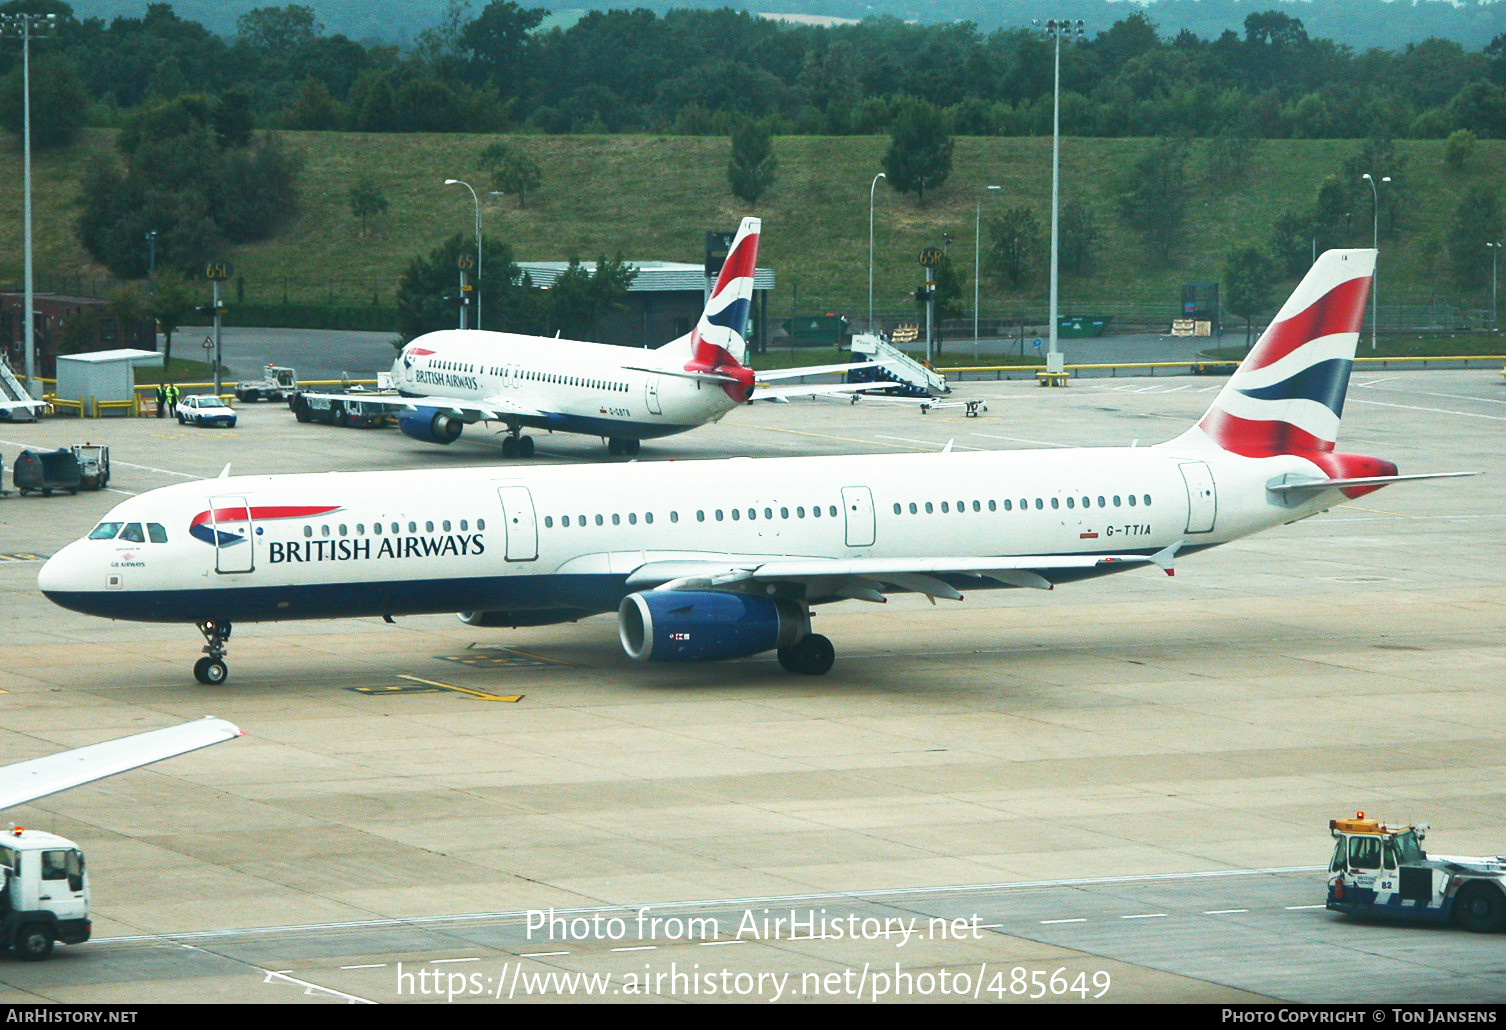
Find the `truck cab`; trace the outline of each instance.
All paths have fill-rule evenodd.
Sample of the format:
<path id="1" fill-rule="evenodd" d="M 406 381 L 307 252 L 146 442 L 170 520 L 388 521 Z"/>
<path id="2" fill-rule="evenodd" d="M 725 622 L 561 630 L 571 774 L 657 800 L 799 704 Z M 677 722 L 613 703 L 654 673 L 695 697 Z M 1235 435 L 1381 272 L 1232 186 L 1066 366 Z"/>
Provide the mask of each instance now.
<path id="1" fill-rule="evenodd" d="M 1353 818 L 1330 820 L 1330 830 L 1335 846 L 1328 873 L 1327 909 L 1352 915 L 1429 922 L 1455 922 L 1476 933 L 1506 931 L 1506 859 L 1428 855 L 1421 845 L 1429 826 L 1423 824 L 1390 827 L 1360 812 Z"/>
<path id="2" fill-rule="evenodd" d="M 82 851 L 71 840 L 49 833 L 12 826 L 0 840 L 0 947 L 9 947 L 22 960 L 37 961 L 50 956 L 54 943 L 77 944 L 88 940 L 91 932 L 89 880 Z"/>

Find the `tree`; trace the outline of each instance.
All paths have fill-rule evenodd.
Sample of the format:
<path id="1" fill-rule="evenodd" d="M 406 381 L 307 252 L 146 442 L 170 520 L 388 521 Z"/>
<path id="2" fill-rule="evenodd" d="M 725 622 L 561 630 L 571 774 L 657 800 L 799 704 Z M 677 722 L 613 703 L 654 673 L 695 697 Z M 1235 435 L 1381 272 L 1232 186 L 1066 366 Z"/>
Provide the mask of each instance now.
<path id="1" fill-rule="evenodd" d="M 891 144 L 883 160 L 884 169 L 891 185 L 901 193 L 914 193 L 919 201 L 924 202 L 925 190 L 941 188 L 949 176 L 952 164 L 953 145 L 941 108 L 923 101 L 911 101 L 897 115 L 891 130 Z"/>
<path id="2" fill-rule="evenodd" d="M 490 80 L 507 94 L 512 93 L 523 78 L 524 59 L 531 34 L 548 12 L 541 8 L 524 9 L 509 0 L 492 0 L 475 20 L 469 22 L 460 31 L 457 42 L 459 51 L 466 57 L 466 72 L 473 85 L 480 85 Z"/>
<path id="3" fill-rule="evenodd" d="M 455 234 L 425 257 L 415 258 L 404 272 L 397 290 L 398 348 L 424 333 L 454 327 L 458 324 L 459 261 L 462 256 L 474 260 L 477 251 L 474 238 Z M 496 325 L 507 325 L 515 331 L 532 331 L 536 324 L 532 319 L 517 319 L 520 298 L 516 296 L 518 273 L 509 245 L 487 238 L 483 254 L 485 277 L 478 285 L 484 313 Z"/>
<path id="4" fill-rule="evenodd" d="M 216 122 L 226 107 L 217 98 L 193 94 L 142 112 L 122 130 L 116 142 L 126 164 L 123 170 L 106 161 L 94 164 L 85 172 L 82 208 L 77 225 L 78 237 L 90 254 L 121 277 L 138 277 L 147 274 L 146 232 L 156 232 L 158 264 L 192 272 L 206 260 L 221 257 L 224 242 L 251 242 L 275 233 L 296 211 L 297 180 L 302 160 L 269 135 L 243 147 L 226 144 L 236 136 L 222 133 L 221 128 L 235 123 L 234 117 Z"/>
<path id="5" fill-rule="evenodd" d="M 1086 271 L 1092 262 L 1099 236 L 1095 209 L 1087 202 L 1074 198 L 1062 204 L 1059 221 L 1059 261 L 1063 269 L 1074 274 L 1081 274 Z"/>
<path id="6" fill-rule="evenodd" d="M 161 269 L 151 278 L 152 285 L 146 308 L 164 337 L 163 379 L 170 382 L 176 379 L 171 367 L 172 359 L 172 337 L 187 317 L 195 311 L 197 300 L 193 285 L 185 276 L 171 269 Z"/>
<path id="7" fill-rule="evenodd" d="M 1462 169 L 1475 149 L 1477 138 L 1475 133 L 1467 129 L 1461 129 L 1452 133 L 1445 141 L 1443 159 L 1444 167 L 1456 172 Z"/>
<path id="8" fill-rule="evenodd" d="M 749 204 L 755 204 L 773 183 L 778 163 L 773 154 L 771 124 L 766 120 L 755 121 L 744 119 L 734 128 L 731 137 L 732 153 L 727 172 L 730 186 L 734 195 Z"/>
<path id="9" fill-rule="evenodd" d="M 491 173 L 492 189 L 505 195 L 516 195 L 519 209 L 524 208 L 528 195 L 537 191 L 542 183 L 542 170 L 538 162 L 525 153 L 501 142 L 492 145 L 482 152 L 480 159 L 482 166 Z"/>
<path id="10" fill-rule="evenodd" d="M 573 257 L 566 271 L 557 278 L 547 293 L 546 323 L 543 332 L 547 335 L 559 334 L 569 339 L 587 339 L 602 319 L 620 306 L 637 271 L 619 256 L 614 259 L 599 257 L 593 270 L 589 271 Z"/>
<path id="11" fill-rule="evenodd" d="M 1268 310 L 1271 294 L 1276 281 L 1277 263 L 1259 246 L 1246 243 L 1230 253 L 1225 259 L 1223 306 L 1232 313 L 1244 318 L 1246 326 L 1246 351 L 1251 347 L 1253 319 Z"/>
<path id="12" fill-rule="evenodd" d="M 110 292 L 107 299 L 107 310 L 123 333 L 122 342 L 130 346 L 140 347 L 147 333 L 143 331 L 151 325 L 150 299 L 137 283 L 127 283 Z M 154 333 L 148 344 L 151 349 L 155 349 Z"/>
<path id="13" fill-rule="evenodd" d="M 1126 222 L 1141 235 L 1156 259 L 1163 264 L 1170 264 L 1182 236 L 1189 198 L 1186 177 L 1187 144 L 1183 140 L 1161 139 L 1133 166 L 1121 189 L 1120 206 Z"/>
<path id="14" fill-rule="evenodd" d="M 284 7 L 259 7 L 240 15 L 236 21 L 236 36 L 254 48 L 274 53 L 286 53 L 322 34 L 324 30 L 312 8 L 300 5 L 289 5 Z"/>
<path id="15" fill-rule="evenodd" d="M 368 178 L 362 178 L 351 188 L 349 196 L 352 214 L 361 221 L 361 236 L 366 237 L 368 230 L 368 220 L 377 215 L 384 214 L 388 208 L 388 200 L 374 182 Z"/>
<path id="16" fill-rule="evenodd" d="M 1447 246 L 1455 280 L 1462 289 L 1478 289 L 1484 287 L 1489 281 L 1490 252 L 1486 244 L 1497 243 L 1502 239 L 1503 221 L 1500 197 L 1491 186 L 1478 185 L 1469 189 L 1457 207 L 1449 231 Z"/>
<path id="17" fill-rule="evenodd" d="M 40 150 L 71 144 L 88 120 L 88 95 L 73 63 L 56 55 L 33 60 L 30 87 L 31 124 L 32 144 Z M 22 69 L 18 65 L 0 81 L 0 125 L 18 135 L 23 129 L 24 117 Z"/>
<path id="18" fill-rule="evenodd" d="M 988 224 L 988 247 L 985 253 L 985 262 L 990 274 L 996 278 L 1007 279 L 1012 287 L 1018 288 L 1037 268 L 1044 248 L 1041 225 L 1033 211 L 1024 206 L 1015 206 L 996 216 L 990 218 Z"/>

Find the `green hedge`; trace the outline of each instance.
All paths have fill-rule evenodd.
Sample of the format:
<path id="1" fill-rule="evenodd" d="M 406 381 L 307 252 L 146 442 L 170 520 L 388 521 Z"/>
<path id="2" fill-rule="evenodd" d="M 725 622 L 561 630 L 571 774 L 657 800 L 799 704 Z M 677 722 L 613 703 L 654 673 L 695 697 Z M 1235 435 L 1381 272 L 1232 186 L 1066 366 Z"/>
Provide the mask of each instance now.
<path id="1" fill-rule="evenodd" d="M 374 331 L 396 333 L 397 309 L 365 306 L 356 307 L 307 304 L 232 304 L 223 320 L 224 325 L 243 327 L 306 328 L 315 329 Z"/>

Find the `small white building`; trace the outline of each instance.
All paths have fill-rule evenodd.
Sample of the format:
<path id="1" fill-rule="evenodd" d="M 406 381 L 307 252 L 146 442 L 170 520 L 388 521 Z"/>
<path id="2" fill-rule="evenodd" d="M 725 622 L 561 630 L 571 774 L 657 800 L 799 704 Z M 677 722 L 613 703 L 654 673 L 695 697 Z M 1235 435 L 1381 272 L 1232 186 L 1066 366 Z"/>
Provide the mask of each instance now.
<path id="1" fill-rule="evenodd" d="M 60 401 L 80 403 L 84 414 L 134 414 L 135 390 L 135 369 L 140 366 L 161 367 L 163 356 L 159 352 L 135 349 L 118 349 L 70 355 L 58 355 L 56 396 Z M 101 408 L 97 405 L 127 402 L 131 407 Z"/>

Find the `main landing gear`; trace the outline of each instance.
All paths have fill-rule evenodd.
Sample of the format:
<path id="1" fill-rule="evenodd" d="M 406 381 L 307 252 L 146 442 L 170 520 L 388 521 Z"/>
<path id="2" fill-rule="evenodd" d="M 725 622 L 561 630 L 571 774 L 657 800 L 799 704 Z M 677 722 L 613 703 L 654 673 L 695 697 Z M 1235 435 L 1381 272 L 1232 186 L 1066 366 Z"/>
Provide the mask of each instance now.
<path id="1" fill-rule="evenodd" d="M 223 659 L 227 652 L 226 644 L 232 632 L 231 623 L 214 620 L 207 620 L 196 625 L 206 641 L 206 645 L 203 649 L 205 656 L 197 661 L 194 667 L 194 674 L 197 681 L 207 685 L 217 685 L 224 682 L 228 675 L 228 669 Z"/>
<path id="2" fill-rule="evenodd" d="M 833 667 L 835 656 L 834 646 L 828 638 L 820 634 L 809 634 L 797 643 L 789 647 L 778 648 L 777 655 L 779 664 L 787 671 L 809 675 L 824 675 Z"/>
<path id="3" fill-rule="evenodd" d="M 636 438 L 622 438 L 612 437 L 607 440 L 609 454 L 615 456 L 633 456 L 638 454 L 640 449 L 640 440 Z"/>
<path id="4" fill-rule="evenodd" d="M 504 458 L 520 458 L 525 459 L 533 457 L 535 450 L 535 444 L 532 437 L 521 435 L 521 427 L 510 429 L 510 435 L 505 438 L 502 443 L 502 454 Z"/>

